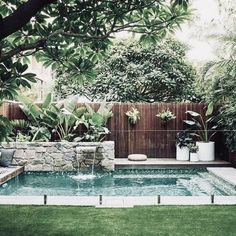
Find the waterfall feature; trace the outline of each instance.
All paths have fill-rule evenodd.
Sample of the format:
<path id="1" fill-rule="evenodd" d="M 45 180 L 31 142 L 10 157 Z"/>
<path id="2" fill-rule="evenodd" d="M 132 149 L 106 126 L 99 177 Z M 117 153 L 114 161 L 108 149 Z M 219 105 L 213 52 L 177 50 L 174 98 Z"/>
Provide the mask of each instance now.
<path id="1" fill-rule="evenodd" d="M 78 173 L 75 179 L 86 179 L 95 178 L 94 170 L 95 168 L 96 163 L 97 165 L 96 155 L 98 147 L 99 146 L 85 146 L 81 147 L 77 147 L 76 150 L 76 155 L 78 167 Z M 88 174 L 81 174 L 88 171 L 90 168 L 91 170 L 92 171 Z"/>

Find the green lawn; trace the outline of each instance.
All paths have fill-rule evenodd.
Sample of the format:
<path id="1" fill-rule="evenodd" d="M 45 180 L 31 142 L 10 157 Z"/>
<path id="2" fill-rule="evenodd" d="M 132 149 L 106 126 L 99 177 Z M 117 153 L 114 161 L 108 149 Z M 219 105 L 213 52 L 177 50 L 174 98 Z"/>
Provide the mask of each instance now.
<path id="1" fill-rule="evenodd" d="M 39 206 L 0 206 L 0 236 L 56 236 L 78 236 L 82 235 L 89 236 L 98 236 L 96 235 L 109 236 L 115 235 L 124 236 L 141 235 L 145 236 L 158 235 L 185 235 L 192 236 L 196 235 L 201 236 L 207 235 L 231 236 L 236 235 L 236 206 L 164 206 L 140 207 L 121 209 L 97 209 L 90 207 L 73 207 Z"/>

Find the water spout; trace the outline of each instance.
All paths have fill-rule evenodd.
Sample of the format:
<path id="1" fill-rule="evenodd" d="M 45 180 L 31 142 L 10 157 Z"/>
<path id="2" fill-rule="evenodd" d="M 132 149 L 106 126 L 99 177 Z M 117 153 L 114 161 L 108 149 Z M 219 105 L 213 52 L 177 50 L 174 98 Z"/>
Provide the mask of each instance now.
<path id="1" fill-rule="evenodd" d="M 78 147 L 76 148 L 77 156 L 78 171 L 77 176 L 74 177 L 74 179 L 81 180 L 91 179 L 95 178 L 95 176 L 94 172 L 95 166 L 96 154 L 98 146 L 81 146 L 83 147 Z M 81 167 L 81 161 L 84 161 L 84 165 L 86 162 L 86 155 L 90 154 L 92 155 L 92 157 L 91 174 L 81 174 L 81 170 L 80 165 Z M 90 162 L 89 166 L 91 164 Z"/>

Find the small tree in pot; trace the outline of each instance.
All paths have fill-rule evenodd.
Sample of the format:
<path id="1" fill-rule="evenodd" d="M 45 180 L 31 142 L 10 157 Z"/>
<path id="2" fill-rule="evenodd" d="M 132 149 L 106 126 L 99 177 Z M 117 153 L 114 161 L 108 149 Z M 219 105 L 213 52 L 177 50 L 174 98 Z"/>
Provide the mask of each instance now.
<path id="1" fill-rule="evenodd" d="M 193 161 L 198 161 L 198 154 L 197 153 L 199 149 L 197 145 L 193 143 L 190 143 L 188 146 L 188 147 L 190 154 L 190 159 L 191 163 Z"/>
<path id="2" fill-rule="evenodd" d="M 200 114 L 194 111 L 186 111 L 186 113 L 190 115 L 191 119 L 189 120 L 184 120 L 184 124 L 185 123 L 190 126 L 192 131 L 194 131 L 193 135 L 197 137 L 200 140 L 196 143 L 199 148 L 198 155 L 199 161 L 214 161 L 215 157 L 215 143 L 211 140 L 213 136 L 214 136 L 216 132 L 215 131 L 217 127 L 214 123 L 214 116 L 212 115 L 213 111 L 213 103 L 210 103 L 207 108 L 205 115 L 205 118 Z"/>
<path id="3" fill-rule="evenodd" d="M 176 144 L 177 142 L 176 149 L 176 160 L 185 161 L 189 160 L 189 151 L 188 146 L 189 144 L 192 140 L 191 136 L 190 138 L 190 133 L 187 131 L 182 131 L 178 133 L 177 132 L 176 139 Z"/>

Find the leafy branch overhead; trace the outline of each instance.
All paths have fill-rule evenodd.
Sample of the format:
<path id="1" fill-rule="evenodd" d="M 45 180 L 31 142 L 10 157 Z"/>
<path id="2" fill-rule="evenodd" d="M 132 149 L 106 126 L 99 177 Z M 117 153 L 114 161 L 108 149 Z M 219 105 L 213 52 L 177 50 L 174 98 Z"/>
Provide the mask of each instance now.
<path id="1" fill-rule="evenodd" d="M 85 56 L 91 59 L 96 59 L 96 55 L 107 48 L 114 33 L 122 31 L 134 32 L 142 34 L 141 40 L 145 41 L 150 40 L 152 41 L 165 36 L 166 33 L 171 31 L 189 17 L 189 13 L 187 10 L 187 0 L 172 1 L 171 4 L 166 0 L 156 1 L 151 0 L 133 1 L 129 0 L 125 1 L 87 1 L 83 2 L 75 0 L 57 1 L 48 1 L 30 0 L 26 2 L 10 0 L 10 1 L 1 1 L 0 6 L 1 23 L 0 32 L 1 47 L 0 62 L 2 62 L 13 57 L 24 57 L 36 53 L 36 57 L 40 60 L 44 62 L 45 66 L 53 65 L 56 68 L 58 64 L 75 63 L 81 56 Z"/>
<path id="2" fill-rule="evenodd" d="M 164 35 L 175 26 L 179 26 L 189 15 L 187 9 L 188 1 L 184 0 L 177 0 L 169 2 L 164 0 L 158 1 L 149 0 L 141 1 L 87 1 L 83 2 L 75 0 L 58 1 L 52 0 L 30 0 L 26 2 L 10 0 L 6 1 L 3 0 L 1 4 L 0 40 L 7 42 L 2 51 L 0 62 L 12 56 L 12 49 L 17 54 L 30 50 L 29 45 L 36 48 L 43 48 L 44 46 L 49 49 L 55 49 L 53 42 L 55 42 L 58 50 L 73 42 L 74 48 L 80 47 L 82 43 L 89 43 L 95 48 L 104 48 L 107 38 L 111 37 L 112 33 L 123 31 L 129 31 L 144 34 L 143 38 L 156 36 L 160 37 Z"/>
<path id="3" fill-rule="evenodd" d="M 129 0 L 121 1 L 113 0 L 103 1 L 91 0 L 87 1 L 71 0 L 2 0 L 0 3 L 0 101 L 4 99 L 12 99 L 17 95 L 17 91 L 20 86 L 26 87 L 30 87 L 30 83 L 35 82 L 35 75 L 27 73 L 27 67 L 26 65 L 29 61 L 29 56 L 33 56 L 46 67 L 50 66 L 54 70 L 62 67 L 65 72 L 74 71 L 71 75 L 74 79 L 84 80 L 94 78 L 95 74 L 94 68 L 94 64 L 104 56 L 106 50 L 109 45 L 114 34 L 121 31 L 131 31 L 142 35 L 141 40 L 145 42 L 150 41 L 154 41 L 166 35 L 166 33 L 171 32 L 189 17 L 188 4 L 188 0 L 157 1 L 151 0 Z"/>

